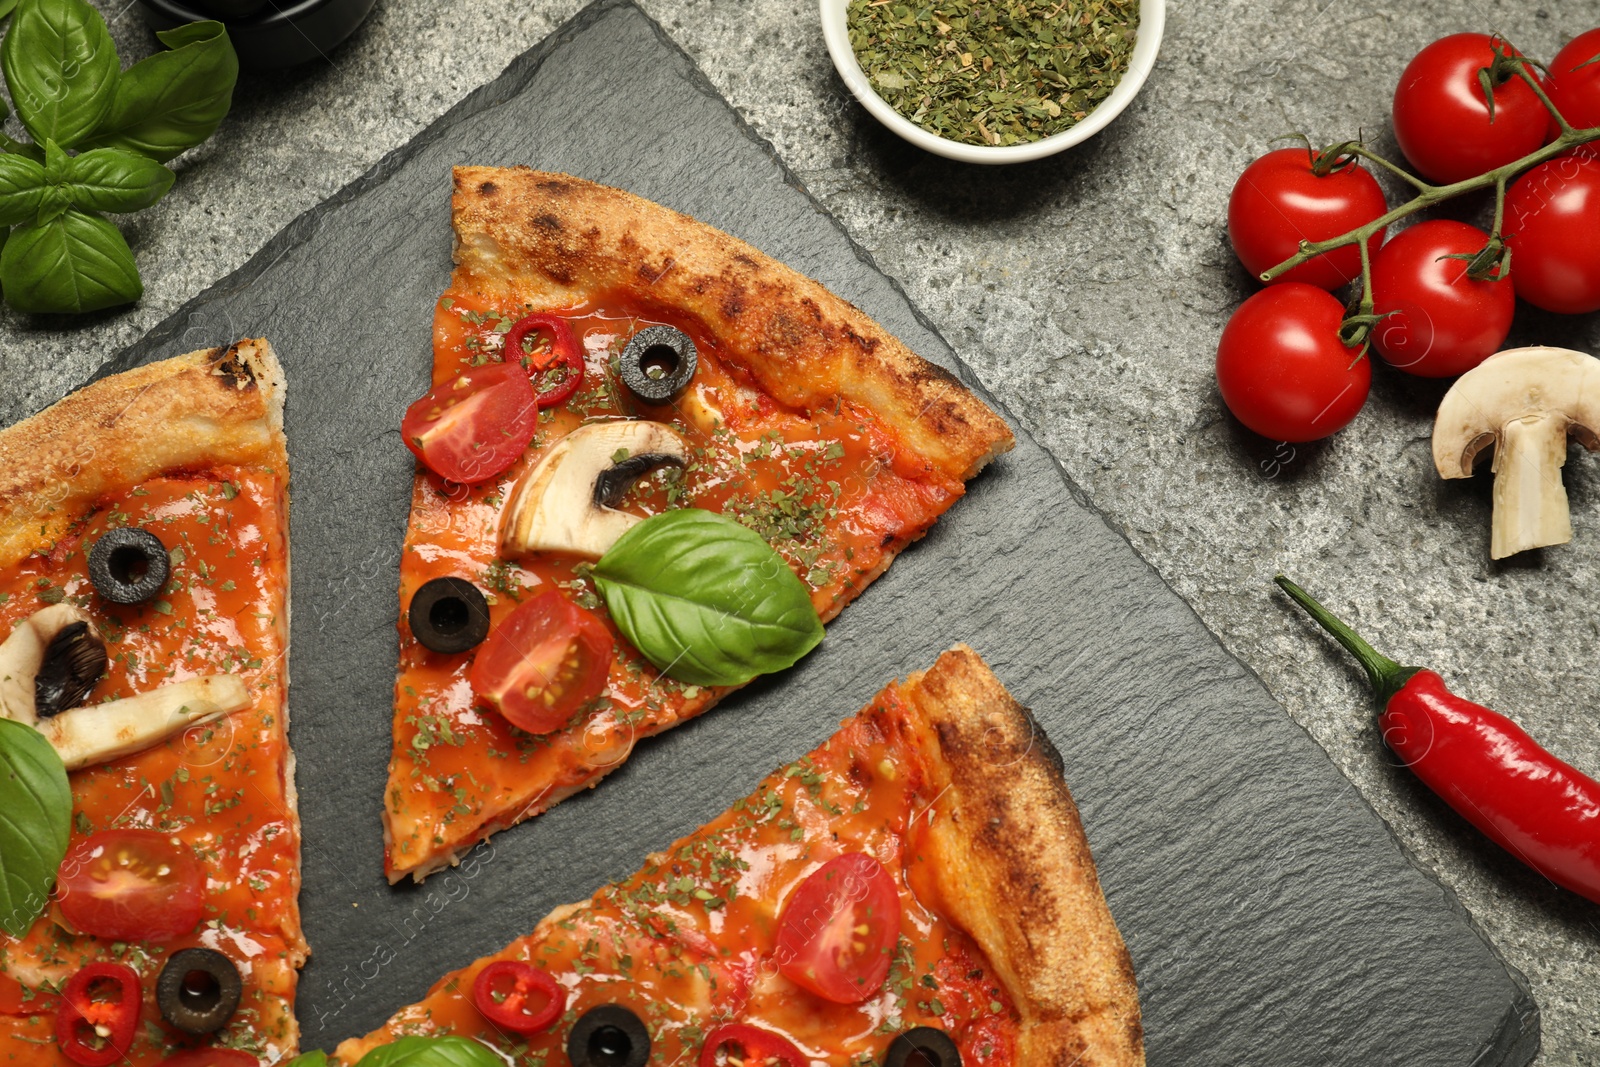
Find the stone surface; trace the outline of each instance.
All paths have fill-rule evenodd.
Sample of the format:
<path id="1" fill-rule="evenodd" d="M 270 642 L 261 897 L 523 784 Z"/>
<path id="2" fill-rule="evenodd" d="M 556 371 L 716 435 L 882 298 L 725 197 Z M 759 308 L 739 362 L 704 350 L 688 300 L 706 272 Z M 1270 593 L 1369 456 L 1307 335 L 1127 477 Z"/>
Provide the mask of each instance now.
<path id="1" fill-rule="evenodd" d="M 1230 255 L 1220 221 L 1232 177 L 1276 136 L 1297 129 L 1324 141 L 1366 130 L 1384 150 L 1389 94 L 1407 58 L 1431 38 L 1458 29 L 1500 29 L 1533 55 L 1549 57 L 1568 35 L 1600 22 L 1593 0 L 1548 6 L 1427 0 L 1398 10 L 1367 0 L 1185 6 L 1171 12 L 1162 57 L 1143 95 L 1105 134 L 1070 155 L 1000 172 L 962 167 L 916 153 L 882 131 L 845 94 L 822 49 L 812 4 L 647 0 L 644 5 L 942 332 L 966 362 L 1051 450 L 1093 501 L 1332 755 L 1421 863 L 1457 893 L 1504 955 L 1529 976 L 1543 1012 L 1545 1065 L 1600 1063 L 1600 910 L 1554 889 L 1493 849 L 1385 758 L 1358 674 L 1270 590 L 1274 571 L 1290 573 L 1398 658 L 1433 665 L 1478 700 L 1504 710 L 1579 767 L 1600 773 L 1600 674 L 1592 664 L 1600 626 L 1585 599 L 1600 578 L 1600 481 L 1591 458 L 1575 450 L 1567 470 L 1576 542 L 1503 566 L 1487 561 L 1488 479 L 1445 485 L 1431 472 L 1426 443 L 1440 387 L 1379 371 L 1368 411 L 1335 440 L 1281 454 L 1231 423 L 1216 396 L 1209 367 L 1221 321 L 1251 286 Z M 238 266 L 275 231 L 367 168 L 575 11 L 579 3 L 440 5 L 392 0 L 325 66 L 244 80 L 235 112 L 217 138 L 182 160 L 175 192 L 127 227 L 149 288 L 138 309 L 68 324 L 2 319 L 0 389 L 19 406 L 43 406 L 210 282 Z M 1522 309 L 1513 340 L 1600 349 L 1596 317 L 1559 320 Z M 105 5 L 126 57 L 152 47 L 131 10 Z"/>

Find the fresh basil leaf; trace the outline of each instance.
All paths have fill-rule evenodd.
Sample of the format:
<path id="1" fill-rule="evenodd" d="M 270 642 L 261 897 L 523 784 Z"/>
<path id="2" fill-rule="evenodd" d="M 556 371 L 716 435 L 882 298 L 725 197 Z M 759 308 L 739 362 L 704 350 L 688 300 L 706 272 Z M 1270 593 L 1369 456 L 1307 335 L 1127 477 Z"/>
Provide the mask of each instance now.
<path id="1" fill-rule="evenodd" d="M 328 1056 L 323 1050 L 313 1050 L 301 1054 L 286 1063 L 283 1067 L 326 1067 Z"/>
<path id="2" fill-rule="evenodd" d="M 53 220 L 17 226 L 0 255 L 0 282 L 7 304 L 19 311 L 34 313 L 73 313 L 89 311 L 130 303 L 142 296 L 142 285 L 128 245 L 116 227 L 100 216 L 68 209 Z"/>
<path id="3" fill-rule="evenodd" d="M 175 180 L 175 174 L 162 164 L 139 154 L 118 149 L 106 148 L 87 151 L 69 159 L 64 178 L 59 184 L 69 194 L 72 204 L 80 209 L 118 213 L 133 212 L 149 206 L 166 194 Z"/>
<path id="4" fill-rule="evenodd" d="M 405 1036 L 390 1044 L 372 1049 L 358 1061 L 357 1067 L 504 1067 L 504 1061 L 482 1044 L 456 1036 L 435 1037 Z"/>
<path id="5" fill-rule="evenodd" d="M 737 685 L 793 664 L 821 641 L 824 631 L 807 589 L 786 563 L 758 534 L 722 516 L 699 509 L 678 509 L 654 516 L 628 530 L 594 566 L 593 575 L 613 618 L 625 636 L 663 673 L 688 684 L 707 686 Z"/>
<path id="6" fill-rule="evenodd" d="M 0 719 L 0 811 L 6 816 L 0 820 L 0 927 L 15 938 L 24 934 L 43 911 L 68 845 L 72 812 L 72 797 L 64 763 L 43 735 L 31 727 L 9 719 Z"/>
<path id="7" fill-rule="evenodd" d="M 43 165 L 25 157 L 0 153 L 0 226 L 9 226 L 32 220 L 37 215 L 46 186 Z"/>
<path id="8" fill-rule="evenodd" d="M 36 142 L 53 139 L 64 148 L 72 148 L 94 131 L 111 109 L 118 86 L 120 64 L 111 38 L 100 14 L 84 0 L 20 0 L 0 49 L 0 65 L 19 117 Z"/>
<path id="9" fill-rule="evenodd" d="M 0 20 L 10 15 L 16 6 L 18 0 L 0 0 Z"/>
<path id="10" fill-rule="evenodd" d="M 228 112 L 238 72 L 238 60 L 222 23 L 204 20 L 157 34 L 170 49 L 139 61 L 122 74 L 111 110 L 86 146 L 122 148 L 164 162 L 209 138 Z"/>

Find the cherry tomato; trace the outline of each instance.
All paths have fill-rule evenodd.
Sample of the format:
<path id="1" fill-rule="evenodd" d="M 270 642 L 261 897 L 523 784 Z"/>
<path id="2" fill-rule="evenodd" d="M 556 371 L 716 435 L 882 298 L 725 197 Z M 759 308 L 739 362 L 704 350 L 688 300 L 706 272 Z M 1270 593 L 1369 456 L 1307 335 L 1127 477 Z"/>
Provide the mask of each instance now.
<path id="1" fill-rule="evenodd" d="M 487 481 L 514 464 L 528 446 L 537 428 L 537 406 L 529 376 L 516 364 L 497 363 L 468 369 L 437 385 L 407 410 L 400 427 L 405 443 L 423 464 L 446 480 L 466 485 Z"/>
<path id="2" fill-rule="evenodd" d="M 1306 442 L 1327 436 L 1345 427 L 1362 408 L 1370 389 L 1371 363 L 1339 340 L 1338 331 L 1345 312 L 1340 302 L 1328 292 L 1299 282 L 1265 288 L 1244 302 L 1226 324 L 1219 345 L 1216 368 L 1220 392 L 1229 409 L 1248 428 L 1278 442 Z"/>
<path id="3" fill-rule="evenodd" d="M 1473 177 L 1527 155 L 1544 144 L 1550 116 L 1531 87 L 1513 74 L 1494 88 L 1495 109 L 1492 122 L 1478 77 L 1479 71 L 1494 64 L 1498 50 L 1518 55 L 1510 46 L 1482 33 L 1460 33 L 1437 40 L 1417 54 L 1402 73 L 1393 100 L 1394 133 L 1405 156 L 1422 176 L 1437 183 L 1450 183 Z"/>
<path id="4" fill-rule="evenodd" d="M 876 994 L 886 978 L 900 930 L 901 905 L 894 879 L 877 860 L 863 853 L 846 853 L 828 861 L 799 885 L 782 910 L 776 941 L 776 957 L 780 972 L 792 982 L 825 999 L 839 1003 L 858 1003 Z"/>
<path id="5" fill-rule="evenodd" d="M 1352 162 L 1319 177 L 1313 169 L 1313 155 L 1308 149 L 1288 148 L 1271 151 L 1249 165 L 1234 186 L 1228 204 L 1228 232 L 1233 249 L 1254 277 L 1296 254 L 1300 240 L 1317 241 L 1336 237 L 1380 217 L 1388 209 L 1382 191 L 1370 174 Z M 1318 256 L 1275 279 L 1274 283 L 1301 282 L 1332 290 L 1352 281 L 1360 275 L 1360 247 L 1353 244 Z M 1375 253 L 1384 238 L 1380 229 L 1367 244 Z"/>
<path id="6" fill-rule="evenodd" d="M 142 1005 L 142 986 L 138 975 L 131 967 L 116 963 L 100 962 L 86 965 L 69 979 L 62 991 L 62 1002 L 56 1016 L 55 1034 L 58 1046 L 64 1055 L 83 1067 L 108 1067 L 126 1055 L 136 1036 Z"/>
<path id="7" fill-rule="evenodd" d="M 240 1050 L 211 1047 L 203 1047 L 181 1051 L 163 1060 L 160 1067 L 259 1067 L 260 1062 L 258 1058 Z"/>
<path id="8" fill-rule="evenodd" d="M 520 361 L 534 379 L 548 379 L 548 383 L 536 393 L 537 406 L 542 409 L 561 403 L 573 394 L 581 385 L 585 366 L 582 351 L 568 322 L 559 316 L 548 314 L 532 314 L 518 321 L 505 336 L 504 357 L 507 362 Z"/>
<path id="9" fill-rule="evenodd" d="M 1500 349 L 1511 327 L 1515 301 L 1512 279 L 1476 280 L 1466 276 L 1467 261 L 1448 256 L 1478 253 L 1488 241 L 1488 234 L 1465 223 L 1443 219 L 1420 222 L 1391 239 L 1371 264 L 1375 312 L 1387 316 L 1373 328 L 1373 346 L 1388 363 L 1406 372 L 1427 378 L 1461 375 Z"/>
<path id="10" fill-rule="evenodd" d="M 1512 274 L 1517 294 L 1533 305 L 1554 312 L 1574 314 L 1600 310 L 1600 157 L 1568 155 L 1540 164 L 1516 180 L 1508 189 L 1503 223 L 1513 255 Z"/>
<path id="11" fill-rule="evenodd" d="M 1600 126 L 1600 62 L 1589 62 L 1600 55 L 1600 27 L 1580 34 L 1559 51 L 1549 68 L 1550 78 L 1547 94 L 1573 128 L 1589 128 Z M 1596 149 L 1592 142 L 1582 150 L 1592 153 Z M 1559 130 L 1551 119 L 1552 135 Z"/>
<path id="12" fill-rule="evenodd" d="M 495 1026 L 518 1033 L 529 1034 L 546 1030 L 560 1017 L 566 1006 L 566 994 L 546 971 L 519 960 L 498 960 L 481 969 L 474 981 L 472 995 L 478 1011 Z"/>
<path id="13" fill-rule="evenodd" d="M 70 849 L 61 866 L 57 888 L 59 909 L 67 921 L 81 933 L 110 940 L 166 942 L 190 933 L 202 917 L 205 876 L 192 850 L 173 836 L 149 830 L 105 830 L 79 841 Z"/>
<path id="14" fill-rule="evenodd" d="M 808 1067 L 811 1061 L 788 1039 L 770 1031 L 746 1024 L 735 1023 L 717 1027 L 705 1038 L 697 1067 L 725 1067 L 735 1064 L 745 1067 Z"/>
<path id="15" fill-rule="evenodd" d="M 528 732 L 542 734 L 561 728 L 581 706 L 603 693 L 614 654 L 614 638 L 596 615 L 575 605 L 558 592 L 552 590 L 518 607 L 492 630 L 473 663 L 470 682 L 479 699 L 500 712 L 512 724 Z"/>

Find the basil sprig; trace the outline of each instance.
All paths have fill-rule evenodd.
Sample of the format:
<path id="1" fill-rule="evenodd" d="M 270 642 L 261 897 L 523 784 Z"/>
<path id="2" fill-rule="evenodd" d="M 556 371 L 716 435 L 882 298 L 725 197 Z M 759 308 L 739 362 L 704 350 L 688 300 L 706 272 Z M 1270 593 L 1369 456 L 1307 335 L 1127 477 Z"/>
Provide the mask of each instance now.
<path id="1" fill-rule="evenodd" d="M 357 1067 L 503 1067 L 504 1061 L 483 1045 L 471 1040 L 455 1036 L 431 1037 L 405 1036 L 392 1043 L 372 1049 L 358 1061 Z"/>
<path id="2" fill-rule="evenodd" d="M 736 685 L 794 664 L 822 640 L 823 628 L 806 587 L 785 562 L 758 534 L 721 515 L 690 508 L 663 512 L 633 527 L 595 564 L 592 574 L 614 621 L 625 636 L 663 673 L 687 684 L 706 686 Z"/>
<path id="3" fill-rule="evenodd" d="M 197 22 L 156 35 L 169 48 L 123 70 L 102 16 L 84 0 L 0 0 L 0 18 L 12 14 L 0 51 L 0 64 L 18 116 L 33 143 L 0 134 L 0 228 L 0 243 L 0 290 L 13 309 L 36 313 L 84 312 L 130 303 L 142 296 L 142 283 L 125 238 L 102 213 L 129 213 L 148 207 L 167 193 L 175 176 L 162 164 L 211 136 L 228 111 L 238 71 L 237 58 L 221 22 Z"/>
<path id="4" fill-rule="evenodd" d="M 53 747 L 36 729 L 9 719 L 0 719 L 0 813 L 5 814 L 0 820 L 0 928 L 19 938 L 42 912 L 68 846 L 72 809 L 72 799 L 65 766 Z"/>

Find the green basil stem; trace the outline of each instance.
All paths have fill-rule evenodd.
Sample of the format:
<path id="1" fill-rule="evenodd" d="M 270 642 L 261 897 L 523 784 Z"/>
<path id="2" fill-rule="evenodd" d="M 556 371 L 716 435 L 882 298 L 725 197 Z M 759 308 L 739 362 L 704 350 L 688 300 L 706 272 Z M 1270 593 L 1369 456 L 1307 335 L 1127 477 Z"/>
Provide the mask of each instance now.
<path id="1" fill-rule="evenodd" d="M 1382 707 L 1421 668 L 1402 665 L 1380 654 L 1353 630 L 1330 612 L 1292 581 L 1280 574 L 1275 577 L 1274 581 L 1321 626 L 1358 660 L 1365 671 L 1372 689 Z"/>

